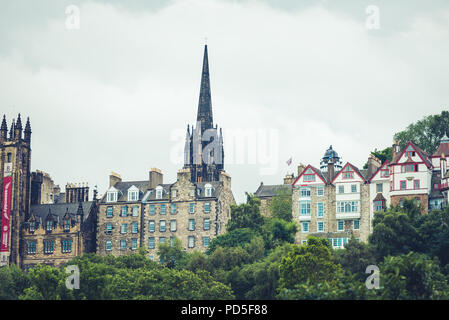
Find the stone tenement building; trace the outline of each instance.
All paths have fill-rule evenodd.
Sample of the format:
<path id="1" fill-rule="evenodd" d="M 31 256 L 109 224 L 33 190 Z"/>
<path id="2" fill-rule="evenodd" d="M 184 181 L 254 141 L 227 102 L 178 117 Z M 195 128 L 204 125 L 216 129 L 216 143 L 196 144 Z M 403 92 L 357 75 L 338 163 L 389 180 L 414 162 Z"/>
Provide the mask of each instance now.
<path id="1" fill-rule="evenodd" d="M 224 170 L 223 140 L 213 123 L 207 46 L 205 46 L 196 128 L 187 128 L 187 132 L 184 157 L 184 168 L 178 171 L 176 183 L 163 184 L 163 175 L 159 169 L 151 169 L 148 180 L 138 181 L 122 181 L 120 175 L 111 173 L 109 188 L 100 202 L 99 209 L 97 239 L 97 253 L 103 255 L 111 254 L 116 255 L 128 254 L 142 247 L 148 249 L 150 258 L 156 259 L 158 244 L 168 242 L 173 243 L 175 237 L 179 238 L 187 251 L 194 250 L 204 251 L 214 237 L 225 232 L 227 222 L 230 217 L 230 205 L 235 203 L 231 188 L 231 178 Z"/>
<path id="2" fill-rule="evenodd" d="M 157 258 L 158 243 L 173 243 L 175 237 L 179 238 L 186 250 L 206 250 L 211 240 L 216 236 L 226 231 L 226 224 L 230 216 L 230 205 L 235 203 L 231 188 L 231 177 L 225 172 L 220 170 L 219 181 L 203 182 L 191 182 L 191 175 L 190 168 L 178 170 L 178 177 L 175 183 L 163 184 L 163 176 L 159 169 L 151 169 L 148 181 L 122 181 L 118 174 L 112 173 L 110 177 L 110 187 L 100 202 L 98 218 L 97 245 L 97 253 L 103 255 L 112 254 L 116 256 L 131 253 L 141 247 L 148 249 L 150 258 Z"/>
<path id="3" fill-rule="evenodd" d="M 38 264 L 44 264 L 59 267 L 74 258 L 88 252 L 95 252 L 96 241 L 95 237 L 96 233 L 96 201 L 86 201 L 71 203 L 51 204 L 31 205 L 31 216 L 26 220 L 22 227 L 22 239 L 24 250 L 22 257 L 22 267 L 26 270 Z"/>

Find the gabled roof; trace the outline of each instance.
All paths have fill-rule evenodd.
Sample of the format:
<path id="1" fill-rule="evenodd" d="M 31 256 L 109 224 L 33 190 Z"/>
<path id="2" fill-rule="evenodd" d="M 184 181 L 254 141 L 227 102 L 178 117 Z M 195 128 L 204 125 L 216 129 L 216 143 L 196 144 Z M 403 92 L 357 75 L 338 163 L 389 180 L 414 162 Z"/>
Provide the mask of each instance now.
<path id="1" fill-rule="evenodd" d="M 383 197 L 382 193 L 377 193 L 377 194 L 373 201 L 385 201 L 387 200 Z"/>
<path id="2" fill-rule="evenodd" d="M 374 178 L 381 170 L 387 170 L 388 168 L 388 166 L 390 162 L 387 159 L 373 174 L 370 178 L 369 176 L 368 182 L 371 182 Z M 385 168 L 386 166 L 386 169 Z"/>
<path id="3" fill-rule="evenodd" d="M 331 183 L 332 185 L 336 179 L 343 171 L 345 167 L 350 166 L 355 173 L 364 181 L 362 182 L 367 182 L 367 180 L 362 172 L 355 166 L 348 162 L 342 167 L 342 168 L 335 176 L 332 180 Z M 366 175 L 366 170 L 365 173 Z"/>
<path id="4" fill-rule="evenodd" d="M 318 169 L 309 164 L 304 169 L 298 176 L 295 180 L 292 185 L 295 185 L 298 180 L 305 174 L 308 169 L 311 169 L 323 182 L 325 185 L 327 182 L 327 181 L 325 177 L 321 171 L 321 170 Z"/>
<path id="5" fill-rule="evenodd" d="M 402 156 L 410 145 L 415 151 L 428 168 L 430 168 L 433 166 L 432 165 L 426 152 L 420 148 L 411 141 L 408 142 L 408 143 L 402 151 L 398 154 L 396 156 L 392 161 L 391 164 L 392 165 L 398 164 L 399 158 L 400 160 Z"/>

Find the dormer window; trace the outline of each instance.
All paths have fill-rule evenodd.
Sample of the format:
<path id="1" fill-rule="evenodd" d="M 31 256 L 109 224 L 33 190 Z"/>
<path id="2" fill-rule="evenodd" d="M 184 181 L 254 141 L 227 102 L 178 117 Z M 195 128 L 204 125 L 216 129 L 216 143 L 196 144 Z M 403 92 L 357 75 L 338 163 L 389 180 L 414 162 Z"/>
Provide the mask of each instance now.
<path id="1" fill-rule="evenodd" d="M 64 219 L 64 231 L 70 231 L 71 223 L 70 219 L 66 219 L 65 221 Z"/>
<path id="2" fill-rule="evenodd" d="M 107 193 L 107 202 L 117 202 L 118 198 L 118 191 L 114 188 L 112 187 Z"/>
<path id="3" fill-rule="evenodd" d="M 207 197 L 211 197 L 212 195 L 212 185 L 208 184 L 206 184 L 205 187 L 205 196 Z"/>
<path id="4" fill-rule="evenodd" d="M 162 186 L 158 186 L 157 188 L 156 186 L 156 199 L 162 199 L 163 191 L 163 190 Z"/>
<path id="5" fill-rule="evenodd" d="M 53 221 L 50 220 L 46 222 L 46 230 L 47 232 L 51 232 L 53 228 Z"/>
<path id="6" fill-rule="evenodd" d="M 128 189 L 128 201 L 138 201 L 139 195 L 139 189 L 137 187 L 133 186 L 132 187 Z"/>
<path id="7" fill-rule="evenodd" d="M 29 232 L 34 232 L 35 230 L 35 221 L 30 221 L 29 224 Z"/>

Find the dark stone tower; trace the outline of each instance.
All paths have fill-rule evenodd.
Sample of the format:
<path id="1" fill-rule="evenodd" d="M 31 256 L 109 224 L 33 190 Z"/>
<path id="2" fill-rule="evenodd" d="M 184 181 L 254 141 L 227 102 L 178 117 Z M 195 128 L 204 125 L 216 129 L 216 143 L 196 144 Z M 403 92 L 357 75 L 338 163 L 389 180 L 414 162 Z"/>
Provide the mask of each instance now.
<path id="1" fill-rule="evenodd" d="M 20 113 L 16 122 L 12 122 L 9 138 L 7 136 L 8 129 L 4 115 L 0 131 L 0 188 L 1 192 L 0 199 L 2 206 L 1 244 L 7 245 L 7 253 L 1 251 L 0 264 L 17 264 L 20 268 L 20 257 L 22 252 L 21 235 L 21 224 L 28 218 L 31 198 L 30 194 L 31 188 L 31 172 L 30 168 L 31 156 L 31 126 L 28 118 L 24 131 L 23 131 Z M 9 219 L 5 219 L 5 213 L 9 214 Z M 8 206 L 5 204 L 9 204 L 11 210 L 5 210 Z"/>
<path id="2" fill-rule="evenodd" d="M 200 93 L 198 108 L 196 127 L 192 126 L 192 130 L 190 133 L 190 126 L 187 127 L 186 139 L 184 155 L 184 168 L 191 168 L 191 182 L 219 181 L 219 172 L 224 169 L 224 156 L 222 130 L 218 131 L 217 125 L 214 128 L 213 120 L 210 82 L 208 56 L 207 44 L 204 49 L 204 53 Z"/>

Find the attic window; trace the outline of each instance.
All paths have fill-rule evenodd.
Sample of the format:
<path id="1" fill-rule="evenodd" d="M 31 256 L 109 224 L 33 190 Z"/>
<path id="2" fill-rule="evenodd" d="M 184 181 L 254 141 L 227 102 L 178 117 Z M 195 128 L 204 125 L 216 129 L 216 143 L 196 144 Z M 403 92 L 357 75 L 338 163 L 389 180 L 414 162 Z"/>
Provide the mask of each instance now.
<path id="1" fill-rule="evenodd" d="M 107 193 L 107 202 L 116 202 L 118 197 L 118 192 L 116 191 L 110 191 L 108 192 Z"/>
<path id="2" fill-rule="evenodd" d="M 159 185 L 156 189 L 156 199 L 162 199 L 163 192 L 163 188 L 160 186 Z"/>
<path id="3" fill-rule="evenodd" d="M 53 228 L 53 221 L 49 220 L 48 222 L 47 220 L 46 226 L 46 230 L 49 232 L 51 232 Z"/>
<path id="4" fill-rule="evenodd" d="M 35 221 L 30 221 L 29 224 L 29 232 L 34 232 L 35 230 Z"/>
<path id="5" fill-rule="evenodd" d="M 128 193 L 128 201 L 137 201 L 138 199 L 138 191 L 136 190 L 129 190 Z"/>
<path id="6" fill-rule="evenodd" d="M 65 221 L 64 219 L 64 231 L 69 231 L 70 229 L 70 221 L 71 223 L 70 219 L 66 219 Z"/>
<path id="7" fill-rule="evenodd" d="M 212 195 L 212 185 L 208 184 L 206 184 L 205 187 L 205 196 L 207 197 L 211 197 Z"/>

